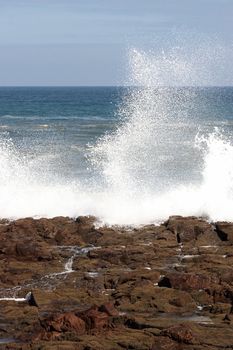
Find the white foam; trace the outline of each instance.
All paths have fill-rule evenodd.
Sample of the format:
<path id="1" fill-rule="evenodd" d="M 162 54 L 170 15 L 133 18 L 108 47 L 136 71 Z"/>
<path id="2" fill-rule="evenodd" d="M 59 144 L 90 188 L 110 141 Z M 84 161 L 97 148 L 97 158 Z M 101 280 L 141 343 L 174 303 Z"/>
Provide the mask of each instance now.
<path id="1" fill-rule="evenodd" d="M 73 272 L 73 267 L 72 269 L 73 265 L 73 261 L 75 256 L 74 255 L 70 257 L 66 263 L 64 267 L 65 269 L 64 273 L 65 271 L 65 273 L 69 273 Z"/>
<path id="2" fill-rule="evenodd" d="M 204 70 L 209 58 L 203 56 L 208 50 L 197 51 L 192 57 L 182 56 L 180 51 L 173 50 L 168 53 L 148 53 L 132 50 L 130 55 L 132 84 L 141 86 L 130 93 L 119 112 L 123 119 L 116 131 L 100 138 L 95 145 L 89 148 L 89 156 L 93 176 L 91 181 L 83 183 L 79 178 L 72 182 L 55 174 L 47 173 L 46 157 L 40 162 L 38 157 L 22 156 L 8 136 L 0 139 L 0 214 L 2 218 L 39 217 L 94 215 L 106 224 L 137 225 L 153 222 L 160 222 L 171 215 L 205 215 L 211 220 L 224 220 L 233 221 L 233 147 L 229 139 L 224 139 L 220 132 L 216 130 L 204 137 L 199 133 L 197 137 L 198 125 L 195 120 L 187 119 L 196 92 L 191 88 L 172 90 L 166 87 L 167 82 L 175 81 L 177 86 L 204 84 L 210 83 Z M 72 272 L 72 260 L 67 263 L 64 273 Z"/>
<path id="3" fill-rule="evenodd" d="M 87 275 L 92 278 L 98 277 L 99 275 L 99 273 L 97 272 L 87 272 Z"/>
<path id="4" fill-rule="evenodd" d="M 11 297 L 13 298 L 9 297 L 3 297 L 5 298 L 0 298 L 0 301 L 10 301 L 21 302 L 25 302 L 28 301 L 24 298 L 15 298 Z"/>
<path id="5" fill-rule="evenodd" d="M 126 182 L 122 184 L 117 179 L 112 188 L 100 191 L 82 186 L 78 183 L 60 184 L 53 180 L 49 183 L 37 178 L 35 174 L 31 173 L 30 166 L 28 168 L 15 157 L 10 148 L 2 148 L 0 156 L 0 212 L 2 218 L 16 218 L 32 216 L 37 217 L 51 217 L 61 215 L 65 215 L 73 217 L 79 215 L 95 215 L 108 224 L 141 224 L 160 221 L 173 214 L 186 215 L 205 215 L 211 220 L 233 220 L 233 213 L 231 209 L 233 205 L 233 148 L 231 144 L 217 135 L 212 133 L 206 141 L 203 159 L 203 166 L 202 179 L 199 184 L 189 184 L 172 187 L 168 185 L 168 189 L 157 193 L 157 189 L 143 191 L 143 181 L 137 190 L 132 188 L 136 181 L 130 182 L 130 175 L 126 175 Z M 118 177 L 122 179 L 122 175 Z"/>

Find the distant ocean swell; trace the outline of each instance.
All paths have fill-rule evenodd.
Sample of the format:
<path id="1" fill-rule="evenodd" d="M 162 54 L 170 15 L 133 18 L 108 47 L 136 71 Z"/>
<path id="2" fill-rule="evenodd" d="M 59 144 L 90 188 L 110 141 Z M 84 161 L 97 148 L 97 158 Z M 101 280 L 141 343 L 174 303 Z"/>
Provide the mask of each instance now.
<path id="1" fill-rule="evenodd" d="M 131 83 L 140 87 L 131 90 L 118 110 L 119 118 L 118 125 L 90 145 L 81 148 L 86 168 L 84 177 L 71 178 L 65 175 L 70 171 L 67 163 L 66 174 L 51 171 L 50 162 L 60 162 L 58 155 L 51 152 L 47 158 L 28 153 L 22 155 L 12 136 L 5 130 L 1 131 L 0 150 L 0 214 L 1 218 L 39 217 L 94 215 L 106 224 L 135 225 L 161 221 L 172 215 L 196 215 L 205 216 L 210 220 L 226 220 L 233 221 L 233 152 L 231 126 L 226 127 L 226 120 L 222 118 L 221 123 L 215 118 L 207 120 L 203 115 L 201 108 L 197 111 L 197 100 L 206 93 L 191 87 L 178 87 L 189 85 L 199 85 L 201 80 L 201 71 L 198 76 L 192 62 L 187 61 L 174 54 L 168 57 L 164 55 L 156 56 L 133 50 L 131 54 Z M 178 86 L 167 87 L 166 82 L 171 80 L 172 76 L 172 81 L 176 81 Z M 210 100 L 200 103 L 211 112 Z M 46 131 L 49 127 L 47 121 L 39 123 Z"/>

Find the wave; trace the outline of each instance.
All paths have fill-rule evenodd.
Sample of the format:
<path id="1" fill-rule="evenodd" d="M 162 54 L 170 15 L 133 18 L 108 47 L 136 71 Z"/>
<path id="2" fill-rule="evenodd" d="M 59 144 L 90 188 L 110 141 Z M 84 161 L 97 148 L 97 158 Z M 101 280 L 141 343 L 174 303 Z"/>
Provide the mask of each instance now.
<path id="1" fill-rule="evenodd" d="M 138 86 L 129 91 L 119 111 L 120 120 L 116 129 L 98 139 L 94 145 L 88 147 L 86 156 L 88 160 L 88 178 L 84 180 L 80 178 L 71 180 L 61 174 L 49 171 L 49 158 L 43 159 L 43 164 L 38 157 L 23 156 L 6 134 L 0 140 L 0 216 L 6 218 L 17 218 L 30 216 L 39 217 L 95 215 L 105 224 L 136 225 L 161 222 L 170 215 L 191 215 L 204 216 L 211 220 L 226 220 L 233 221 L 233 147 L 230 139 L 223 135 L 219 129 L 214 129 L 214 123 L 207 128 L 197 117 L 193 118 L 197 93 L 193 87 L 180 88 L 182 86 L 200 83 L 202 69 L 196 69 L 197 61 L 173 52 L 166 55 L 163 51 L 160 55 L 133 50 L 130 55 L 132 84 Z M 175 87 L 167 87 L 168 82 Z"/>
<path id="2" fill-rule="evenodd" d="M 131 166 L 127 167 L 127 172 L 125 178 L 122 169 L 115 166 L 114 174 L 106 172 L 105 176 L 110 178 L 110 184 L 106 187 L 99 183 L 93 183 L 85 184 L 78 181 L 70 182 L 51 174 L 35 171 L 34 165 L 27 159 L 23 159 L 17 155 L 11 143 L 0 143 L 1 154 L 0 159 L 0 209 L 1 217 L 7 218 L 34 217 L 51 217 L 61 215 L 67 215 L 73 217 L 79 215 L 87 215 L 91 214 L 99 217 L 102 222 L 109 224 L 134 224 L 138 225 L 153 222 L 159 222 L 165 219 L 170 215 L 190 215 L 205 216 L 211 220 L 233 220 L 233 214 L 231 209 L 233 204 L 233 146 L 222 137 L 219 133 L 215 132 L 206 138 L 200 137 L 196 138 L 196 146 L 199 152 L 203 153 L 202 164 L 202 178 L 200 183 L 192 184 L 192 182 L 173 186 L 172 181 L 166 189 L 148 188 L 148 183 L 143 184 L 143 179 L 137 177 L 131 181 L 130 174 Z M 140 172 L 136 172 L 138 177 Z"/>

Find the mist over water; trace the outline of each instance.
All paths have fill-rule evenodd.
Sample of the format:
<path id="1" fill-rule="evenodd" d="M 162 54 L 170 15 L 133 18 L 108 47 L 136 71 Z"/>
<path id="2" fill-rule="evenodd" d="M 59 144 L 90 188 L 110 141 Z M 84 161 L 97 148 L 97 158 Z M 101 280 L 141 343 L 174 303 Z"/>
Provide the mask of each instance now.
<path id="1" fill-rule="evenodd" d="M 60 149 L 52 146 L 52 152 L 31 154 L 29 148 L 23 151 L 15 144 L 18 139 L 5 130 L 1 133 L 0 148 L 0 217 L 15 218 L 29 216 L 42 217 L 51 217 L 59 215 L 77 216 L 82 215 L 95 215 L 103 222 L 109 224 L 142 224 L 161 221 L 172 215 L 204 215 L 210 220 L 233 220 L 233 174 L 232 115 L 226 115 L 233 98 L 231 88 L 204 88 L 205 85 L 212 85 L 211 73 L 218 63 L 218 56 L 210 55 L 210 50 L 201 47 L 191 56 L 185 55 L 179 47 L 165 52 L 145 52 L 131 49 L 130 56 L 130 81 L 134 88 L 129 88 L 117 110 L 117 120 L 112 120 L 112 126 L 101 129 L 103 134 L 96 141 L 86 139 L 80 147 L 64 148 L 65 152 L 62 156 Z M 73 158 L 69 160 L 69 150 L 81 153 L 74 166 Z M 218 100 L 224 107 L 224 113 L 218 116 Z M 54 126 L 50 120 L 48 124 L 40 122 L 48 128 Z M 69 176 L 69 168 L 73 175 Z"/>

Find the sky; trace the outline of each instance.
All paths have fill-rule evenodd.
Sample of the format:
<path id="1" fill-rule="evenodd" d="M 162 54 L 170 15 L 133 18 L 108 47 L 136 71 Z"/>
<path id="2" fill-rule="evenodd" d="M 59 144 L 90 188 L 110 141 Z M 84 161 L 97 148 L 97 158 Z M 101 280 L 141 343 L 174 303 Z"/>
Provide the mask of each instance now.
<path id="1" fill-rule="evenodd" d="M 233 51 L 233 0 L 0 0 L 0 86 L 35 86 L 120 85 L 124 84 L 127 74 L 128 51 L 132 48 L 147 50 L 159 50 L 170 45 L 175 39 L 184 37 L 187 42 L 187 37 L 210 38 L 212 43 L 216 41 Z M 223 68 L 219 84 L 229 85 L 229 74 Z M 193 46 L 191 38 L 189 45 Z"/>

